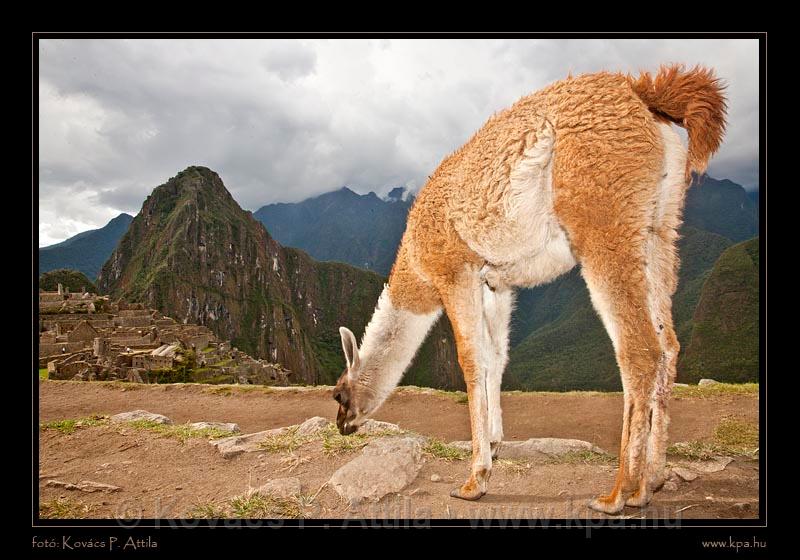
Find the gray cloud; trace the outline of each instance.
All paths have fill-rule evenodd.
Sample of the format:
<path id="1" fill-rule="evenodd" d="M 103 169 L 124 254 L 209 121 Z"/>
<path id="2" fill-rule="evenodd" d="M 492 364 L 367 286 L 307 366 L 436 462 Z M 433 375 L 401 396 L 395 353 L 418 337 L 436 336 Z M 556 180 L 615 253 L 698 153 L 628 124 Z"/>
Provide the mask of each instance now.
<path id="1" fill-rule="evenodd" d="M 660 63 L 676 61 L 713 66 L 729 85 L 729 127 L 725 143 L 711 165 L 710 173 L 756 188 L 758 180 L 758 43 L 753 40 L 491 40 L 44 40 L 39 43 L 40 246 L 53 243 L 84 229 L 99 227 L 121 211 L 136 213 L 150 190 L 189 165 L 202 164 L 218 171 L 241 206 L 253 210 L 266 203 L 298 200 L 346 185 L 358 191 L 384 193 L 397 184 L 419 188 L 443 157 L 463 143 L 493 113 L 530 92 L 569 74 L 605 69 L 632 72 L 655 69 Z"/>

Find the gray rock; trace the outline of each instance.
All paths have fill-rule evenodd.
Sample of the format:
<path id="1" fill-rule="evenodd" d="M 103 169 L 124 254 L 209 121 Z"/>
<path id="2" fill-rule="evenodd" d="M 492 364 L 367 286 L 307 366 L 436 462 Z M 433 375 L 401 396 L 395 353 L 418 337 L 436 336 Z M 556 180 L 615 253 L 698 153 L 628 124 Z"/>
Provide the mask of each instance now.
<path id="1" fill-rule="evenodd" d="M 698 382 L 698 386 L 702 387 L 707 386 L 718 384 L 719 382 L 715 380 L 711 379 L 702 379 Z"/>
<path id="2" fill-rule="evenodd" d="M 200 430 L 205 429 L 215 429 L 235 433 L 239 433 L 240 431 L 238 424 L 233 423 L 215 422 L 196 422 L 189 424 L 191 428 Z"/>
<path id="3" fill-rule="evenodd" d="M 46 484 L 46 486 L 59 487 L 69 490 L 73 490 L 87 492 L 91 493 L 96 492 L 116 492 L 122 489 L 120 487 L 108 484 L 91 481 L 82 481 L 76 484 L 69 483 L 57 480 L 49 480 Z"/>
<path id="4" fill-rule="evenodd" d="M 124 422 L 145 421 L 149 421 L 161 424 L 172 424 L 172 420 L 168 417 L 143 410 L 134 410 L 136 411 L 127 412 L 114 415 L 110 417 L 111 422 Z"/>
<path id="5" fill-rule="evenodd" d="M 380 435 L 390 433 L 398 433 L 403 432 L 397 424 L 369 419 L 360 426 L 357 433 L 368 435 Z"/>
<path id="6" fill-rule="evenodd" d="M 728 464 L 734 460 L 730 457 L 717 457 L 708 461 L 693 461 L 680 463 L 678 467 L 673 467 L 673 470 L 682 467 L 697 473 L 706 474 L 710 474 L 724 470 Z"/>
<path id="7" fill-rule="evenodd" d="M 451 446 L 471 453 L 472 447 L 471 441 L 453 441 L 447 445 Z"/>
<path id="8" fill-rule="evenodd" d="M 672 468 L 672 472 L 684 481 L 690 482 L 696 479 L 698 476 L 697 472 L 684 467 L 677 466 Z"/>
<path id="9" fill-rule="evenodd" d="M 443 479 L 442 478 L 440 475 L 436 474 L 432 474 L 430 478 L 431 482 L 439 482 Z"/>
<path id="10" fill-rule="evenodd" d="M 246 452 L 262 451 L 260 444 L 271 437 L 284 434 L 290 430 L 290 427 L 283 427 L 244 435 L 235 436 L 214 440 L 210 442 L 224 458 L 231 458 Z"/>
<path id="11" fill-rule="evenodd" d="M 317 434 L 328 427 L 331 423 L 328 419 L 317 416 L 318 417 L 313 417 L 306 420 L 297 427 L 296 435 L 303 436 L 313 436 Z"/>
<path id="12" fill-rule="evenodd" d="M 496 458 L 505 459 L 546 459 L 560 456 L 568 453 L 587 451 L 597 453 L 605 453 L 604 450 L 588 442 L 574 439 L 550 438 L 533 438 L 523 441 L 503 441 L 499 447 Z M 471 441 L 457 441 L 448 444 L 467 451 L 471 451 Z"/>
<path id="13" fill-rule="evenodd" d="M 422 448 L 419 439 L 407 437 L 379 438 L 368 444 L 357 457 L 337 470 L 329 481 L 330 486 L 344 499 L 352 505 L 364 500 L 378 501 L 387 494 L 401 491 L 415 480 L 422 466 Z"/>
<path id="14" fill-rule="evenodd" d="M 290 498 L 299 495 L 302 491 L 302 485 L 299 479 L 295 477 L 274 479 L 257 488 L 251 488 L 249 493 L 252 495 L 257 493 L 265 496 L 270 495 L 282 498 Z"/>
<path id="15" fill-rule="evenodd" d="M 678 484 L 675 482 L 670 480 L 670 481 L 665 482 L 662 487 L 662 490 L 665 491 L 669 492 L 676 491 L 678 488 Z"/>

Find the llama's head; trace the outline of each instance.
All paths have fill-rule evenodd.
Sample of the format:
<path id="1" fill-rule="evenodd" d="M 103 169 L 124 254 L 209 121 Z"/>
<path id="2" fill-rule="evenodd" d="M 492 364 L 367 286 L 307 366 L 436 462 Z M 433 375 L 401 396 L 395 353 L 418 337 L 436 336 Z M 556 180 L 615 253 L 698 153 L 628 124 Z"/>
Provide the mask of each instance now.
<path id="1" fill-rule="evenodd" d="M 374 407 L 370 406 L 370 393 L 364 385 L 356 383 L 361 371 L 362 363 L 359 356 L 359 350 L 356 339 L 353 333 L 345 327 L 340 327 L 341 340 L 346 362 L 346 367 L 335 386 L 333 397 L 339 404 L 336 422 L 341 435 L 353 434 L 364 421 L 367 415 Z"/>

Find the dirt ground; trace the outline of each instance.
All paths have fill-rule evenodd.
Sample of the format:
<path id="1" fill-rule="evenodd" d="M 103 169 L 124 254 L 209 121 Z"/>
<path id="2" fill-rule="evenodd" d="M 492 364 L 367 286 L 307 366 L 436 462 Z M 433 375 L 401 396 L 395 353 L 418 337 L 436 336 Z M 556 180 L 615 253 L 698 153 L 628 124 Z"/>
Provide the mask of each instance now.
<path id="1" fill-rule="evenodd" d="M 248 453 L 224 460 L 203 437 L 182 441 L 139 429 L 107 425 L 80 428 L 67 435 L 56 430 L 39 430 L 39 454 L 40 504 L 64 501 L 70 505 L 65 516 L 96 518 L 181 518 L 205 508 L 224 508 L 232 498 L 273 478 L 298 477 L 303 483 L 299 514 L 307 518 L 603 518 L 585 506 L 591 498 L 612 488 L 615 471 L 614 464 L 583 462 L 536 464 L 499 462 L 493 470 L 489 491 L 479 502 L 466 502 L 448 497 L 449 490 L 464 481 L 468 471 L 468 461 L 427 457 L 418 478 L 409 487 L 376 503 L 349 506 L 324 484 L 335 470 L 353 458 L 358 451 L 326 454 L 319 442 L 310 442 L 288 453 Z M 170 417 L 175 424 L 200 421 L 236 422 L 244 434 L 294 424 L 316 415 L 334 419 L 336 410 L 330 387 L 274 389 L 255 387 L 245 389 L 200 385 L 137 385 L 113 383 L 39 381 L 39 422 L 48 422 L 143 409 Z M 582 393 L 512 393 L 502 395 L 506 441 L 539 437 L 584 439 L 616 455 L 621 427 L 622 397 L 618 394 Z M 626 508 L 622 514 L 634 518 L 754 518 L 758 516 L 759 461 L 737 457 L 724 470 L 679 484 L 676 490 L 658 492 L 646 509 Z M 448 441 L 469 439 L 468 408 L 459 395 L 414 388 L 400 388 L 382 408 L 376 419 L 398 424 L 401 428 Z M 723 418 L 732 417 L 758 425 L 758 394 L 753 393 L 674 397 L 669 441 L 709 441 Z M 45 485 L 55 479 L 72 483 L 87 480 L 120 486 L 121 491 L 87 493 Z"/>

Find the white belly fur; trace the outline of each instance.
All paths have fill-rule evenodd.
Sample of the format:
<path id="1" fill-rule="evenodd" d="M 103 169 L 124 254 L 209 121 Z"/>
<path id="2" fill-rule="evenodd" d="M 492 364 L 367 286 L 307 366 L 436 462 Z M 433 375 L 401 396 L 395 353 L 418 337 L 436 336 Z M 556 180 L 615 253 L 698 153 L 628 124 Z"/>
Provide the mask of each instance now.
<path id="1" fill-rule="evenodd" d="M 576 260 L 570 248 L 565 232 L 556 218 L 553 207 L 552 163 L 555 135 L 551 126 L 547 123 L 537 133 L 537 141 L 531 148 L 527 149 L 510 173 L 510 180 L 504 188 L 502 218 L 480 236 L 464 237 L 468 244 L 473 250 L 487 260 L 488 277 L 494 278 L 490 283 L 501 283 L 509 286 L 530 287 L 548 282 L 575 267 Z"/>

